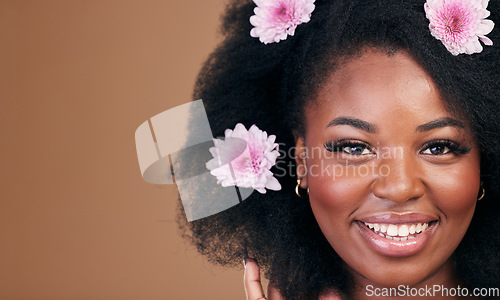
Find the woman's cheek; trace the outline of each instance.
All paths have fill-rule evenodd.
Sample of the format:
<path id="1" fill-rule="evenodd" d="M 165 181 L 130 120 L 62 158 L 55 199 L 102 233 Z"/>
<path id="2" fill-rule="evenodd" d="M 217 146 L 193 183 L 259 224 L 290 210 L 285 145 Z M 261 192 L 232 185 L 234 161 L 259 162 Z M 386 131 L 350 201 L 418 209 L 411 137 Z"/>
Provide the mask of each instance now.
<path id="1" fill-rule="evenodd" d="M 366 197 L 369 193 L 369 189 L 371 177 L 370 173 L 366 174 L 358 167 L 347 166 L 326 160 L 312 160 L 309 162 L 308 185 L 310 192 L 309 198 L 311 202 L 311 206 L 319 211 L 320 208 L 323 213 L 327 213 L 332 216 L 339 215 L 345 215 L 346 212 L 355 210 Z"/>
<path id="2" fill-rule="evenodd" d="M 440 190 L 439 195 L 434 196 L 436 207 L 443 212 L 444 218 L 441 222 L 448 227 L 453 228 L 448 237 L 450 240 L 457 241 L 454 243 L 449 243 L 456 247 L 465 234 L 469 226 L 472 219 L 477 201 L 476 198 L 477 193 L 474 187 L 475 183 L 469 184 L 465 183 L 455 184 L 460 182 L 451 182 L 446 187 Z"/>
<path id="3" fill-rule="evenodd" d="M 353 249 L 352 245 L 351 236 L 353 225 L 350 215 L 360 207 L 361 207 L 364 199 L 366 199 L 366 186 L 370 186 L 363 182 L 369 178 L 358 177 L 338 173 L 334 175 L 331 173 L 326 176 L 325 173 L 321 176 L 308 176 L 310 192 L 309 197 L 310 205 L 316 220 L 323 234 L 335 251 L 340 255 L 344 257 L 357 252 L 360 249 Z"/>
<path id="4" fill-rule="evenodd" d="M 468 216 L 472 216 L 477 202 L 477 195 L 476 184 L 472 183 L 461 183 L 463 184 L 450 185 L 439 191 L 440 195 L 436 198 L 438 202 L 436 205 L 439 208 L 448 216 L 455 216 L 459 215 Z"/>
<path id="5" fill-rule="evenodd" d="M 429 188 L 429 192 L 428 196 L 434 201 L 435 206 L 439 208 L 446 216 L 453 216 L 472 217 L 477 201 L 478 193 L 480 189 L 479 174 L 479 158 L 473 155 L 470 159 L 462 161 L 462 163 L 445 168 L 437 168 L 429 170 L 426 175 Z"/>

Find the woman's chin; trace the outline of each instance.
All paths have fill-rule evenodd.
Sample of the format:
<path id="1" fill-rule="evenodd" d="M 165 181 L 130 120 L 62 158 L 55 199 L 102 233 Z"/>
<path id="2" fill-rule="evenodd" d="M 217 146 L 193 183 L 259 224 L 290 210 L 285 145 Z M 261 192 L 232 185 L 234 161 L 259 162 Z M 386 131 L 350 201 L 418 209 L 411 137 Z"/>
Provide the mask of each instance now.
<path id="1" fill-rule="evenodd" d="M 361 275 L 359 274 L 355 275 L 363 278 L 355 278 L 355 283 L 356 281 L 359 289 L 364 289 L 370 285 L 377 288 L 397 288 L 401 286 L 415 287 L 425 280 L 425 276 L 415 276 L 415 274 L 403 274 L 400 272 L 396 272 L 393 270 L 388 270 L 386 271 L 380 270 L 375 274 L 367 274 L 367 276 Z"/>
<path id="2" fill-rule="evenodd" d="M 401 265 L 401 268 L 395 267 L 390 267 L 386 266 L 375 270 L 366 274 L 361 274 L 351 269 L 351 273 L 353 276 L 359 290 L 365 290 L 369 285 L 375 288 L 399 288 L 402 286 L 405 288 L 416 288 L 436 285 L 446 285 L 455 284 L 457 283 L 449 280 L 450 278 L 444 275 L 452 273 L 453 267 L 453 262 L 449 260 L 436 270 L 419 269 L 418 265 L 408 266 Z"/>
<path id="3" fill-rule="evenodd" d="M 392 277 L 382 278 L 384 279 L 376 278 L 367 278 L 367 283 L 360 288 L 365 288 L 369 285 L 372 285 L 373 287 L 382 288 L 397 288 L 401 286 L 410 287 L 415 287 L 419 285 L 419 284 L 424 278 L 419 279 L 413 278 L 401 278 L 401 276 L 400 276 L 396 278 Z"/>

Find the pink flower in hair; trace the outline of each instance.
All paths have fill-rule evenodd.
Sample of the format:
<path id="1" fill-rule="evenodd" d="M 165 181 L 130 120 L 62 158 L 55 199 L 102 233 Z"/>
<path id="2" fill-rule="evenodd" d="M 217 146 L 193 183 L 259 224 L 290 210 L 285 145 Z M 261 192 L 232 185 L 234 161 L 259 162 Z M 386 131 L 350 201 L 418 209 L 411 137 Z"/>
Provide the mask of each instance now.
<path id="1" fill-rule="evenodd" d="M 494 26 L 494 22 L 486 19 L 491 13 L 486 9 L 488 4 L 489 0 L 427 0 L 424 7 L 426 15 L 430 22 L 429 26 L 432 36 L 441 41 L 449 51 L 455 56 L 462 53 L 470 54 L 482 52 L 483 48 L 479 41 L 481 41 L 486 45 L 492 45 L 493 43 L 486 35 L 491 32 Z"/>
<path id="2" fill-rule="evenodd" d="M 272 135 L 268 136 L 266 132 L 259 129 L 256 125 L 252 125 L 248 131 L 243 124 L 238 123 L 233 130 L 227 129 L 225 132 L 225 141 L 219 140 L 213 140 L 216 146 L 209 149 L 214 158 L 206 164 L 212 175 L 216 176 L 218 185 L 220 183 L 223 187 L 232 186 L 236 186 L 244 188 L 252 188 L 261 193 L 266 193 L 266 189 L 274 190 L 276 191 L 281 189 L 281 185 L 270 170 L 272 166 L 274 166 L 279 155 L 277 142 L 275 143 L 276 136 Z M 241 147 L 242 143 L 237 140 L 247 142 Z"/>
<path id="3" fill-rule="evenodd" d="M 258 37 L 261 42 L 265 44 L 276 42 L 286 39 L 288 35 L 293 36 L 298 25 L 309 22 L 311 14 L 315 8 L 314 4 L 315 0 L 253 0 L 257 6 L 254 10 L 255 15 L 250 17 L 250 22 L 254 27 L 249 34 L 253 37 Z"/>

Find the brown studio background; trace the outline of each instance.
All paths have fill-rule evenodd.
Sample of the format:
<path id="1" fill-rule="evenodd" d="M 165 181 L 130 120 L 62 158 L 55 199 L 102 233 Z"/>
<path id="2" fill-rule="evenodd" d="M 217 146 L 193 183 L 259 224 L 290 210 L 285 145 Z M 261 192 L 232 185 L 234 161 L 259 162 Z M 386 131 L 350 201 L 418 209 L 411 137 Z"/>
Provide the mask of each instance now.
<path id="1" fill-rule="evenodd" d="M 134 133 L 139 124 L 158 113 L 191 100 L 191 92 L 197 72 L 218 40 L 217 29 L 224 0 L 46 0 L 42 1 L 0 0 L 0 97 L 1 101 L 0 168 L 0 299 L 244 299 L 241 270 L 226 271 L 211 265 L 180 238 L 174 220 L 177 191 L 174 185 L 161 187 L 145 183 L 141 177 L 135 150 Z"/>

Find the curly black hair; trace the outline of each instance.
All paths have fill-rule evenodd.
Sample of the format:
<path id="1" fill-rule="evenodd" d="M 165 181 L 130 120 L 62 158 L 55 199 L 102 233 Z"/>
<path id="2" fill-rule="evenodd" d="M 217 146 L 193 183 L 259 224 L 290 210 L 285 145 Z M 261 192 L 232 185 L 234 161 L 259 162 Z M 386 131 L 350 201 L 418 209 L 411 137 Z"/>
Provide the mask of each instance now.
<path id="1" fill-rule="evenodd" d="M 500 287 L 500 228 L 498 224 L 500 185 L 500 116 L 499 109 L 500 91 L 498 84 L 500 77 L 500 30 L 495 29 L 488 36 L 495 42 L 495 46 L 487 46 L 479 54 L 452 56 L 440 42 L 431 36 L 422 0 L 318 0 L 310 22 L 298 26 L 294 36 L 278 43 L 265 45 L 249 35 L 251 28 L 249 20 L 255 6 L 251 0 L 236 0 L 228 5 L 222 24 L 223 42 L 208 59 L 199 75 L 194 92 L 194 99 L 203 99 L 205 107 L 214 136 L 223 136 L 224 130 L 242 122 L 247 127 L 253 124 L 277 136 L 282 150 L 286 152 L 296 144 L 291 130 L 304 134 L 303 109 L 308 100 L 312 99 L 325 80 L 343 60 L 355 57 L 365 48 L 377 49 L 388 54 L 403 50 L 409 53 L 431 76 L 445 99 L 450 112 L 466 114 L 480 149 L 481 159 L 481 178 L 487 195 L 478 204 L 471 224 L 463 240 L 453 255 L 460 278 L 469 287 Z M 317 299 L 320 294 L 330 291 L 348 293 L 353 283 L 341 259 L 335 252 L 320 230 L 307 200 L 301 199 L 295 194 L 296 174 L 289 172 L 278 178 L 282 186 L 280 192 L 254 193 L 241 204 L 209 217 L 186 223 L 181 204 L 178 220 L 183 233 L 209 261 L 225 266 L 239 266 L 247 250 L 249 256 L 256 258 L 266 275 L 287 299 Z M 492 13 L 490 18 L 498 24 L 500 13 L 500 1 L 491 1 L 488 8 Z M 277 165 L 295 167 L 294 156 L 286 155 L 278 159 Z"/>

